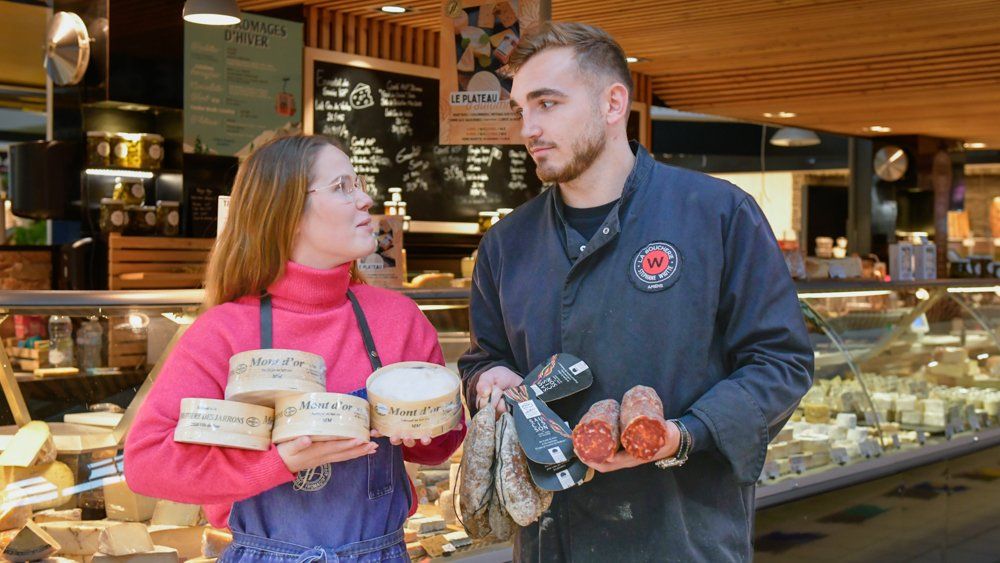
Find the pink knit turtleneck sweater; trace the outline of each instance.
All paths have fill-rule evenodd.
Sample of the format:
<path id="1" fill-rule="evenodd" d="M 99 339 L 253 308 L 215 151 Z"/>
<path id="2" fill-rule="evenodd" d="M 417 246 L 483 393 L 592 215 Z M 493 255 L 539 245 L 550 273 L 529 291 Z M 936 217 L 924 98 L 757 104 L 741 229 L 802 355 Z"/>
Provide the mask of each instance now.
<path id="1" fill-rule="evenodd" d="M 177 443 L 173 439 L 182 398 L 192 397 L 223 399 L 228 376 L 228 362 L 231 355 L 260 347 L 259 298 L 246 297 L 208 309 L 186 332 L 171 353 L 135 421 L 125 444 L 125 476 L 129 487 L 137 493 L 183 503 L 202 504 L 212 526 L 226 527 L 231 504 L 294 480 L 274 446 L 265 452 Z M 273 305 L 273 348 L 297 349 L 323 356 L 327 365 L 327 390 L 344 393 L 361 389 L 372 370 L 346 289 L 351 288 L 362 306 L 384 365 L 404 361 L 423 361 L 444 364 L 435 330 L 411 300 L 393 291 L 351 283 L 347 264 L 330 270 L 317 270 L 289 261 L 284 275 L 269 288 Z M 465 423 L 427 445 L 403 449 L 405 461 L 433 465 L 443 463 L 459 446 L 467 430 Z"/>

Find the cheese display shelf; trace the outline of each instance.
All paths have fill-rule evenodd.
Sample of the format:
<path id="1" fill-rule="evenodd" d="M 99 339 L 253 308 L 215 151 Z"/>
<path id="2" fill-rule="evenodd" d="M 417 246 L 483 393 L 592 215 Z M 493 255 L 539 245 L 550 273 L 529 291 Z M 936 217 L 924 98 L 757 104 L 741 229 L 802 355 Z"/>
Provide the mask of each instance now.
<path id="1" fill-rule="evenodd" d="M 1000 445 L 1000 424 L 997 419 L 1000 364 L 1000 287 L 973 281 L 897 284 L 828 283 L 799 285 L 799 298 L 816 355 L 815 384 L 771 446 L 757 489 L 758 510 L 783 510 L 809 499 L 870 485 L 902 472 L 919 470 L 948 459 L 962 459 Z M 5 484 L 18 477 L 41 478 L 48 495 L 34 505 L 36 522 L 55 539 L 86 544 L 70 548 L 84 551 L 76 559 L 96 552 L 101 528 L 128 518 L 146 523 L 154 544 L 175 549 L 180 560 L 214 553 L 226 535 L 209 529 L 212 540 L 204 540 L 205 522 L 187 506 L 160 503 L 161 510 L 182 515 L 152 519 L 158 501 L 131 494 L 121 479 L 121 447 L 133 417 L 174 340 L 195 317 L 204 293 L 194 290 L 92 292 L 0 292 L 0 326 L 9 339 L 16 316 L 70 315 L 77 330 L 91 316 L 101 319 L 107 351 L 135 351 L 135 340 L 115 338 L 138 327 L 145 331 L 142 365 L 124 365 L 70 374 L 37 375 L 20 369 L 22 343 L 6 340 L 0 351 L 0 378 L 7 403 L 7 425 L 0 428 L 0 450 L 12 450 L 15 433 L 32 421 L 46 421 L 58 459 L 44 459 L 44 447 L 26 468 L 4 468 Z M 459 451 L 446 463 L 433 467 L 406 464 L 420 500 L 419 512 L 407 524 L 408 547 L 415 560 L 451 553 L 452 559 L 485 562 L 511 560 L 509 544 L 486 540 L 468 541 L 452 509 L 455 476 L 460 455 Z M 453 369 L 469 342 L 468 289 L 406 290 L 437 329 L 447 365 Z M 42 509 L 81 510 L 82 522 L 51 525 Z M 34 534 L 25 524 L 14 522 L 23 534 Z M 166 557 L 160 552 L 151 552 L 149 559 Z"/>

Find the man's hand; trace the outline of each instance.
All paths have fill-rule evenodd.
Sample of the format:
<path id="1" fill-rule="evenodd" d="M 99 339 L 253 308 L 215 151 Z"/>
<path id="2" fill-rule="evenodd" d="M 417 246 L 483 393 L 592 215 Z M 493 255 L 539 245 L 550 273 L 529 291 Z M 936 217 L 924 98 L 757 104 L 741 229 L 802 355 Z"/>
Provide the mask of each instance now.
<path id="1" fill-rule="evenodd" d="M 506 412 L 506 403 L 501 398 L 502 393 L 508 389 L 521 385 L 523 381 L 522 377 L 508 368 L 501 366 L 496 366 L 480 374 L 475 390 L 477 407 L 482 408 L 488 404 L 492 404 L 498 414 Z"/>
<path id="2" fill-rule="evenodd" d="M 293 440 L 279 444 L 277 450 L 289 471 L 293 473 L 330 463 L 346 461 L 377 452 L 378 443 L 352 438 L 341 438 L 324 441 L 313 441 L 309 436 L 302 436 Z"/>
<path id="3" fill-rule="evenodd" d="M 412 447 L 416 445 L 418 441 L 422 445 L 426 446 L 431 444 L 432 439 L 430 436 L 426 436 L 418 438 L 404 438 L 389 436 L 390 442 L 393 445 L 401 445 L 405 447 Z M 374 438 L 384 437 L 379 431 L 372 429 L 369 434 Z"/>
<path id="4" fill-rule="evenodd" d="M 680 444 L 680 433 L 678 428 L 674 422 L 667 422 L 665 426 L 667 433 L 667 438 L 664 447 L 659 450 L 650 461 L 645 461 L 641 460 L 634 457 L 623 449 L 618 451 L 609 461 L 603 462 L 584 462 L 590 467 L 601 473 L 607 473 L 623 469 L 636 467 L 644 464 L 653 462 L 676 455 Z"/>

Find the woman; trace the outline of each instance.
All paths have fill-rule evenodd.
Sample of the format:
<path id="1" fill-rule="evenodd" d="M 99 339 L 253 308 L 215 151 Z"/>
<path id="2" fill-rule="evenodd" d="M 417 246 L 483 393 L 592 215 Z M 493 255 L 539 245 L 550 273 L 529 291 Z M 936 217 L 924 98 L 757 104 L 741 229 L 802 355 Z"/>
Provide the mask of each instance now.
<path id="1" fill-rule="evenodd" d="M 233 354 L 261 347 L 261 339 L 271 336 L 273 348 L 296 349 L 321 355 L 327 363 L 327 390 L 364 396 L 365 381 L 378 360 L 385 364 L 406 361 L 444 362 L 434 329 L 411 300 L 396 293 L 362 284 L 353 263 L 375 251 L 375 240 L 368 210 L 373 203 L 345 153 L 328 138 L 302 135 L 279 138 L 258 148 L 241 166 L 234 185 L 229 218 L 209 262 L 206 286 L 207 309 L 181 338 L 164 365 L 129 434 L 125 449 L 125 476 L 130 489 L 149 496 L 202 505 L 212 526 L 232 528 L 234 539 L 221 561 L 408 561 L 402 530 L 406 517 L 416 510 L 415 494 L 403 468 L 403 460 L 425 464 L 441 464 L 456 450 L 465 434 L 465 423 L 432 440 L 405 441 L 377 436 L 371 441 L 348 439 L 314 442 L 305 436 L 261 452 L 173 442 L 181 400 L 188 397 L 223 399 L 228 376 L 228 360 Z M 366 318 L 376 354 L 370 354 L 361 327 Z"/>

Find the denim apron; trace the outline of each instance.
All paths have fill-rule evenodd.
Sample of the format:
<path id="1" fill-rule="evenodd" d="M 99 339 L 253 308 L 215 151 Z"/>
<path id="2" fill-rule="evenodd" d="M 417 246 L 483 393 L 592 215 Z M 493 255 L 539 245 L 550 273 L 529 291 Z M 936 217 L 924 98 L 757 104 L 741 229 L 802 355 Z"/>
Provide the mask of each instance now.
<path id="1" fill-rule="evenodd" d="M 379 446 L 376 453 L 344 462 L 332 463 L 299 472 L 295 480 L 234 504 L 229 519 L 234 541 L 221 555 L 219 563 L 242 562 L 306 563 L 317 562 L 342 563 L 409 562 L 402 527 L 411 506 L 411 492 L 403 464 L 401 448 L 390 444 L 388 438 L 377 438 Z M 348 292 L 373 370 L 379 369 L 382 365 L 364 314 L 355 296 Z M 261 348 L 271 348 L 272 318 L 270 297 L 261 297 Z M 362 388 L 350 394 L 367 399 L 366 388 Z"/>

